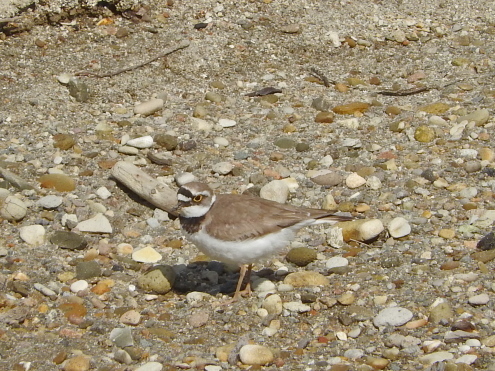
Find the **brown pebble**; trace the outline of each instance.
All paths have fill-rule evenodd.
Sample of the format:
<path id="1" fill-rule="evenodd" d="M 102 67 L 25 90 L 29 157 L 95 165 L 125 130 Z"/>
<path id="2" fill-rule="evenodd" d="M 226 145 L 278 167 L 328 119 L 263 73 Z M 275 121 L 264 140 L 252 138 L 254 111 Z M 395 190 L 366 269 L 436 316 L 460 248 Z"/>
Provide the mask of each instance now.
<path id="1" fill-rule="evenodd" d="M 330 112 L 328 112 L 322 111 L 317 114 L 315 118 L 315 122 L 320 123 L 332 123 L 334 120 L 334 114 Z"/>
<path id="2" fill-rule="evenodd" d="M 387 106 L 386 110 L 385 108 L 385 113 L 390 116 L 394 116 L 398 115 L 402 112 L 400 108 L 396 106 Z"/>
<path id="3" fill-rule="evenodd" d="M 109 169 L 113 168 L 113 167 L 117 162 L 117 160 L 103 160 L 98 162 L 98 166 L 102 169 L 108 170 Z"/>
<path id="4" fill-rule="evenodd" d="M 357 46 L 357 42 L 353 39 L 350 37 L 345 37 L 345 38 L 344 42 L 348 44 L 349 46 L 349 47 L 353 48 Z"/>
<path id="5" fill-rule="evenodd" d="M 358 113 L 363 113 L 369 109 L 370 105 L 370 104 L 362 102 L 354 102 L 349 104 L 341 105 L 337 106 L 333 108 L 333 112 L 339 114 L 348 115 L 352 115 Z"/>
<path id="6" fill-rule="evenodd" d="M 41 48 L 45 48 L 46 47 L 48 43 L 45 41 L 40 39 L 36 39 L 35 41 L 35 45 Z"/>
<path id="7" fill-rule="evenodd" d="M 76 142 L 72 135 L 68 134 L 55 134 L 53 138 L 55 142 L 54 145 L 55 148 L 58 148 L 62 150 L 67 150 L 74 146 Z"/>
<path id="8" fill-rule="evenodd" d="M 284 159 L 284 154 L 280 152 L 272 152 L 270 155 L 270 160 L 275 161 L 280 161 Z"/>
<path id="9" fill-rule="evenodd" d="M 442 270 L 450 270 L 458 268 L 460 266 L 460 262 L 458 261 L 448 261 L 444 263 L 440 266 L 441 271 Z"/>
<path id="10" fill-rule="evenodd" d="M 336 83 L 334 87 L 336 91 L 337 90 L 339 92 L 345 93 L 349 91 L 349 87 L 346 84 L 342 83 Z"/>
<path id="11" fill-rule="evenodd" d="M 75 180 L 68 176 L 63 174 L 46 174 L 38 178 L 42 188 L 52 188 L 58 191 L 63 192 L 70 192 L 76 189 L 76 185 Z"/>
<path id="12" fill-rule="evenodd" d="M 85 371 L 90 369 L 90 358 L 86 356 L 82 355 L 81 355 L 73 357 L 67 360 L 64 365 L 63 368 L 64 371 Z"/>
<path id="13" fill-rule="evenodd" d="M 376 76 L 374 76 L 370 78 L 369 83 L 372 85 L 381 85 L 381 80 Z"/>
<path id="14" fill-rule="evenodd" d="M 52 361 L 56 364 L 60 364 L 67 359 L 67 352 L 64 350 L 62 350 L 54 357 Z"/>
<path id="15" fill-rule="evenodd" d="M 451 239 L 455 237 L 455 231 L 451 229 L 441 229 L 439 232 L 439 236 L 446 239 Z"/>
<path id="16" fill-rule="evenodd" d="M 168 241 L 166 245 L 169 247 L 174 248 L 172 249 L 177 249 L 181 248 L 183 244 L 182 240 L 177 239 L 173 239 L 173 240 Z"/>

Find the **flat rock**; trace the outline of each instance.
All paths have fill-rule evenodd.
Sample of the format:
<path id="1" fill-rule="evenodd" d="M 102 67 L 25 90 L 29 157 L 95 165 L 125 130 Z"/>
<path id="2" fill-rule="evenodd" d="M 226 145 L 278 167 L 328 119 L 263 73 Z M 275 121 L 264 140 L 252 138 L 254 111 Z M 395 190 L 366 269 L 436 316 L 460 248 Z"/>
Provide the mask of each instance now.
<path id="1" fill-rule="evenodd" d="M 135 114 L 139 114 L 145 116 L 150 115 L 159 110 L 163 107 L 164 103 L 164 99 L 155 98 L 144 102 L 143 102 L 139 104 L 134 107 L 134 112 Z"/>
<path id="2" fill-rule="evenodd" d="M 61 248 L 72 250 L 81 250 L 87 247 L 87 243 L 86 239 L 82 236 L 76 233 L 68 231 L 55 231 L 50 237 L 50 242 L 56 245 Z"/>
<path id="3" fill-rule="evenodd" d="M 40 245 L 44 243 L 45 237 L 45 228 L 40 225 L 27 225 L 29 226 L 24 226 L 19 229 L 20 234 L 20 238 L 27 243 L 31 245 Z"/>
<path id="4" fill-rule="evenodd" d="M 143 290 L 155 292 L 159 294 L 165 294 L 171 290 L 175 281 L 176 274 L 172 267 L 165 265 L 159 265 L 154 267 L 150 270 L 143 274 L 138 278 L 138 284 Z"/>
<path id="5" fill-rule="evenodd" d="M 38 202 L 39 205 L 46 209 L 54 209 L 58 207 L 62 204 L 63 200 L 63 198 L 59 196 L 53 195 L 49 195 L 39 199 Z"/>
<path id="6" fill-rule="evenodd" d="M 147 263 L 155 263 L 161 260 L 162 259 L 162 255 L 155 250 L 155 249 L 150 246 L 149 246 L 144 247 L 144 248 L 137 250 L 132 253 L 132 259 L 138 262 Z"/>
<path id="7" fill-rule="evenodd" d="M 281 180 L 273 180 L 262 187 L 260 191 L 260 197 L 269 200 L 275 201 L 280 203 L 284 203 L 287 201 L 290 191 L 287 183 Z"/>
<path id="8" fill-rule="evenodd" d="M 283 282 L 286 284 L 292 285 L 294 287 L 323 286 L 327 286 L 330 283 L 328 278 L 317 272 L 311 271 L 299 271 L 301 272 L 296 272 L 288 274 L 285 278 Z"/>
<path id="9" fill-rule="evenodd" d="M 391 308 L 386 308 L 380 311 L 377 316 L 373 319 L 373 323 L 376 327 L 393 326 L 400 326 L 406 323 L 411 320 L 413 316 L 412 312 L 405 308 L 399 307 L 389 307 Z"/>
<path id="10" fill-rule="evenodd" d="M 81 232 L 98 233 L 112 233 L 113 229 L 108 219 L 102 214 L 98 213 L 93 217 L 77 224 L 76 228 Z"/>
<path id="11" fill-rule="evenodd" d="M 274 358 L 273 352 L 267 347 L 261 345 L 251 344 L 247 344 L 242 347 L 239 351 L 239 357 L 242 363 L 248 365 L 257 365 L 262 366 L 273 362 Z"/>
<path id="12" fill-rule="evenodd" d="M 132 139 L 126 142 L 126 145 L 140 149 L 149 148 L 153 145 L 154 141 L 152 136 L 142 136 L 144 137 L 140 137 Z"/>

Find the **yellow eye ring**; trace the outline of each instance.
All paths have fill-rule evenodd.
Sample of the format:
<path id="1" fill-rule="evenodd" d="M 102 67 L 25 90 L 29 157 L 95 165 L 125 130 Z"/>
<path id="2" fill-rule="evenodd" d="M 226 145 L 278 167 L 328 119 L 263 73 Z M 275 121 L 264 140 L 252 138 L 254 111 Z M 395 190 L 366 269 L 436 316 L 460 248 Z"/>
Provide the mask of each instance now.
<path id="1" fill-rule="evenodd" d="M 201 202 L 203 198 L 203 195 L 196 195 L 193 199 L 194 202 Z"/>

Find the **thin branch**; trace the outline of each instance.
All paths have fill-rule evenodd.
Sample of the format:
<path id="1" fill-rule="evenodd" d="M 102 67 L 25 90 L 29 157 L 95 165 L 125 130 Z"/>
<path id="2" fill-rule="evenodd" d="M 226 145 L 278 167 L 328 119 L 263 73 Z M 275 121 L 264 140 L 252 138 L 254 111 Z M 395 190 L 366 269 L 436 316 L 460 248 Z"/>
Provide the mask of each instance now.
<path id="1" fill-rule="evenodd" d="M 425 86 L 424 86 L 417 88 L 417 87 L 409 89 L 394 91 L 381 91 L 377 93 L 383 95 L 388 96 L 407 96 L 421 93 L 429 90 L 431 89 Z"/>
<path id="2" fill-rule="evenodd" d="M 99 78 L 110 77 L 142 67 L 157 60 L 184 48 L 188 47 L 190 44 L 189 40 L 183 39 L 178 45 L 171 47 L 167 49 L 163 52 L 156 56 L 146 61 L 133 66 L 127 67 L 117 70 L 113 72 L 103 73 L 101 74 L 90 71 L 83 71 L 75 73 L 75 76 L 86 76 L 95 77 Z"/>
<path id="3" fill-rule="evenodd" d="M 320 71 L 313 67 L 310 70 L 312 76 L 317 78 L 322 81 L 325 87 L 330 87 L 330 82 L 326 76 Z"/>

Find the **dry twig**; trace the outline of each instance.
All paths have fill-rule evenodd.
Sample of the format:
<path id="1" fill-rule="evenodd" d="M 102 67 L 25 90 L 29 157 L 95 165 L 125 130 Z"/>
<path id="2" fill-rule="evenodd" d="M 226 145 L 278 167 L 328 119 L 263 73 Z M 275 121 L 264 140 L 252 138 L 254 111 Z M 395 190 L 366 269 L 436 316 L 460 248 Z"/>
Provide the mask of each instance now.
<path id="1" fill-rule="evenodd" d="M 190 44 L 189 40 L 183 39 L 178 45 L 171 47 L 167 49 L 163 52 L 156 56 L 146 61 L 133 66 L 127 67 L 111 72 L 101 74 L 90 71 L 83 71 L 75 73 L 75 76 L 87 76 L 101 78 L 114 76 L 122 73 L 137 69 L 168 55 L 185 48 L 189 46 Z"/>

